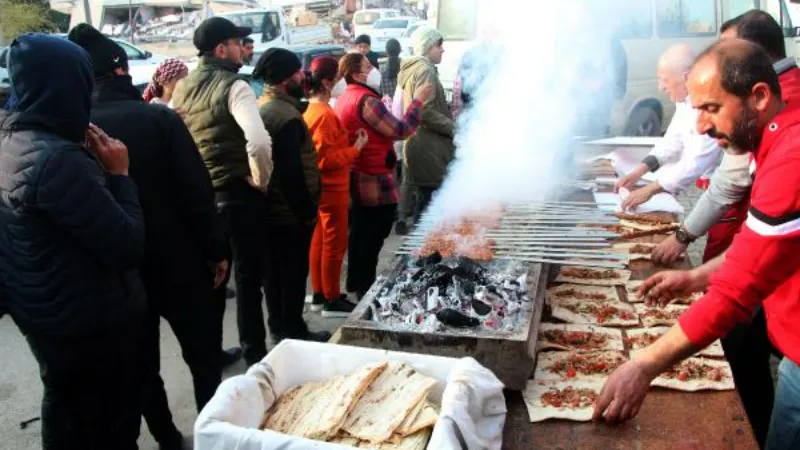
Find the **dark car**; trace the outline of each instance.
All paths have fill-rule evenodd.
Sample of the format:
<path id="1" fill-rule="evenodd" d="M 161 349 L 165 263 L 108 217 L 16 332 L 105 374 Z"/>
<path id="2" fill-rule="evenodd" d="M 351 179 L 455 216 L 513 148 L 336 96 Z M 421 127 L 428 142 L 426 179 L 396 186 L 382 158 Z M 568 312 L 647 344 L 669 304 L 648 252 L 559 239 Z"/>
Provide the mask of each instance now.
<path id="1" fill-rule="evenodd" d="M 295 45 L 293 46 L 288 46 L 285 48 L 295 53 L 300 59 L 304 70 L 309 66 L 313 58 L 320 56 L 334 56 L 337 60 L 347 53 L 343 46 L 331 45 Z M 263 52 L 255 52 L 253 58 L 254 64 L 260 57 Z"/>

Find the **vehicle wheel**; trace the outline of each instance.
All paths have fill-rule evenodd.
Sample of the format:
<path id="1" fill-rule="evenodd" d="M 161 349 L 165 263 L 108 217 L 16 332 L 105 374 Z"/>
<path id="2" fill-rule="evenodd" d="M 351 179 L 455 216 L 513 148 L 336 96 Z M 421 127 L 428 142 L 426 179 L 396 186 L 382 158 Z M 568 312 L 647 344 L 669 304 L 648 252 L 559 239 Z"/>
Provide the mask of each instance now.
<path id="1" fill-rule="evenodd" d="M 624 131 L 624 136 L 661 136 L 661 120 L 658 114 L 653 108 L 647 107 L 639 107 L 632 112 Z"/>

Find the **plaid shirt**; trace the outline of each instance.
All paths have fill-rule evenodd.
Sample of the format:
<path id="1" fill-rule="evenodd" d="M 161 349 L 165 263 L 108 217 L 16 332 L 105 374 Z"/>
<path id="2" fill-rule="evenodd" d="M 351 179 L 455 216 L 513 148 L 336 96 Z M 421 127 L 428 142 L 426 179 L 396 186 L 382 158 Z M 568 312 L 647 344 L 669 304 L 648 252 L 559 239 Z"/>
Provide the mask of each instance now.
<path id="1" fill-rule="evenodd" d="M 392 78 L 389 73 L 388 69 L 384 66 L 381 70 L 381 86 L 380 84 L 381 95 L 386 96 L 393 97 L 397 86 L 397 74 Z"/>
<path id="2" fill-rule="evenodd" d="M 461 77 L 457 76 L 454 80 L 452 93 L 451 106 L 451 111 L 454 119 L 456 119 L 463 108 L 462 93 L 463 88 L 462 83 Z"/>
<path id="3" fill-rule="evenodd" d="M 379 98 L 370 96 L 365 97 L 363 108 L 361 112 L 363 118 L 373 129 L 387 137 L 397 140 L 404 140 L 413 135 L 416 131 L 421 121 L 422 113 L 422 103 L 418 100 L 413 100 L 409 106 L 402 121 L 397 119 Z"/>
<path id="4" fill-rule="evenodd" d="M 376 206 L 394 204 L 398 204 L 400 196 L 398 188 L 393 174 L 389 173 L 380 175 L 370 175 L 355 171 L 351 171 L 351 192 L 354 204 L 361 206 Z"/>

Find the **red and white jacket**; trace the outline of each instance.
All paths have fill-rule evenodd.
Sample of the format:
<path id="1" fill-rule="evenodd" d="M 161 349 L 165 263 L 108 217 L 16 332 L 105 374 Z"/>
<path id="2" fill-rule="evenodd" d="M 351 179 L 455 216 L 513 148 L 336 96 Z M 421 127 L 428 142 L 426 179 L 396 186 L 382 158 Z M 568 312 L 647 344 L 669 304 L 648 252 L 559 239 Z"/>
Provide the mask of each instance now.
<path id="1" fill-rule="evenodd" d="M 744 226 L 733 242 L 719 271 L 711 277 L 708 293 L 691 307 L 679 320 L 680 325 L 693 344 L 704 347 L 726 334 L 738 323 L 745 323 L 751 320 L 754 309 L 763 302 L 770 338 L 780 351 L 796 363 L 800 363 L 800 104 L 790 104 L 768 124 L 763 133 L 762 141 L 754 156 L 753 172 L 757 169 L 752 187 L 748 215 Z"/>

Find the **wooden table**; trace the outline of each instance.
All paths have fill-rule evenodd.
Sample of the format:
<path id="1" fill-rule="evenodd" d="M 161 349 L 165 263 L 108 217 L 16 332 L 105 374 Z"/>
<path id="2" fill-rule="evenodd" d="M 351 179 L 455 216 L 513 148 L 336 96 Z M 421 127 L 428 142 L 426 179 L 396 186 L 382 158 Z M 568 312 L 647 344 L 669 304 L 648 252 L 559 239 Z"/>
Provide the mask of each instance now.
<path id="1" fill-rule="evenodd" d="M 512 450 L 552 449 L 619 450 L 676 450 L 759 449 L 756 442 L 737 392 L 733 391 L 689 393 L 653 387 L 649 393 L 637 417 L 633 420 L 621 425 L 614 426 L 603 423 L 592 423 L 551 420 L 531 424 L 520 392 L 505 391 L 508 412 L 504 433 L 503 449 Z M 632 279 L 645 279 L 654 273 L 669 268 L 659 267 L 649 261 L 633 261 L 629 268 L 632 272 Z M 660 242 L 665 236 L 646 236 L 628 242 Z M 691 268 L 688 258 L 676 264 L 673 268 Z M 576 200 L 591 201 L 591 195 L 580 195 Z M 617 287 L 621 299 L 625 292 L 624 288 Z"/>

